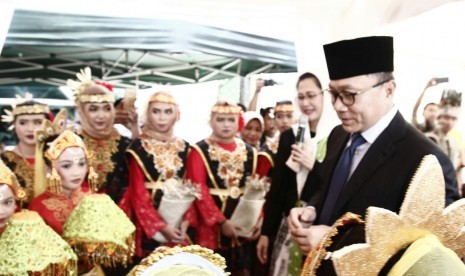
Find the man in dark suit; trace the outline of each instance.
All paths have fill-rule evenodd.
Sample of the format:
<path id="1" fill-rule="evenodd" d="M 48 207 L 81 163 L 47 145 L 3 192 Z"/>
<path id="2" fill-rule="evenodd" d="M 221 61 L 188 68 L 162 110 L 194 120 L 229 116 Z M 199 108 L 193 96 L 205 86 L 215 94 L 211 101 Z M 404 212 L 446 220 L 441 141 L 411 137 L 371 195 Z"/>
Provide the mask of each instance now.
<path id="1" fill-rule="evenodd" d="M 352 212 L 364 216 L 368 206 L 375 206 L 398 212 L 409 184 L 420 162 L 425 155 L 432 154 L 437 157 L 442 167 L 446 185 L 446 201 L 448 205 L 458 198 L 457 183 L 454 168 L 449 160 L 440 149 L 403 119 L 393 101 L 396 84 L 393 75 L 393 37 L 366 37 L 356 39 L 341 41 L 324 46 L 330 81 L 328 92 L 332 99 L 333 106 L 341 122 L 340 126 L 335 127 L 328 138 L 326 158 L 318 170 L 313 171 L 317 176 L 319 189 L 310 200 L 308 208 L 295 208 L 290 212 L 289 221 L 292 236 L 304 253 L 308 252 L 320 239 L 340 216 L 347 212 Z M 303 227 L 309 223 L 313 224 L 309 227 Z"/>

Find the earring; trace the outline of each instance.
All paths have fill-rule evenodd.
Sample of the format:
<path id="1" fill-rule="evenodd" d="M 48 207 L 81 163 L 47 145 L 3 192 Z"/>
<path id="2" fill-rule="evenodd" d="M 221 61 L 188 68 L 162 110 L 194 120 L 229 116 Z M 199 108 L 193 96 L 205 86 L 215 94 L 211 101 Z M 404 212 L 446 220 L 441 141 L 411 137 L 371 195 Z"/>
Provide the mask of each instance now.
<path id="1" fill-rule="evenodd" d="M 50 176 L 49 177 L 49 188 L 52 193 L 57 194 L 61 193 L 63 189 L 62 190 L 62 185 L 61 178 L 58 174 L 55 168 L 52 168 L 52 172 Z"/>
<path id="2" fill-rule="evenodd" d="M 89 170 L 88 179 L 88 183 L 91 190 L 97 192 L 98 190 L 97 184 L 98 174 L 97 174 L 92 166 L 90 166 Z"/>

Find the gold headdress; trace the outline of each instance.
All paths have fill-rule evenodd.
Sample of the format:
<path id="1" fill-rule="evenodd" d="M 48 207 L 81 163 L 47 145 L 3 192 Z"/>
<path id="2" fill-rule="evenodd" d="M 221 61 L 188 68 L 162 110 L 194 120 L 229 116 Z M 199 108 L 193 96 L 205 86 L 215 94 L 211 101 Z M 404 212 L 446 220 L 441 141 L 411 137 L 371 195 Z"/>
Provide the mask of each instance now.
<path id="1" fill-rule="evenodd" d="M 1 121 L 4 122 L 11 123 L 9 130 L 13 129 L 14 127 L 13 123 L 16 117 L 16 116 L 30 114 L 41 114 L 48 115 L 49 109 L 47 105 L 39 103 L 33 100 L 33 97 L 31 93 L 27 92 L 24 98 L 16 94 L 16 100 L 11 106 L 12 110 L 5 110 L 6 115 L 1 115 Z"/>
<path id="2" fill-rule="evenodd" d="M 0 275 L 35 275 L 39 276 L 46 275 L 61 275 L 65 276 L 72 275 L 77 275 L 77 257 L 69 245 L 54 231 L 50 227 L 46 225 L 42 218 L 35 211 L 24 211 L 15 214 L 9 219 L 7 226 L 0 239 Z"/>
<path id="3" fill-rule="evenodd" d="M 454 251 L 459 258 L 465 256 L 465 230 L 464 226 L 465 208 L 465 199 L 458 200 L 445 208 L 445 184 L 441 167 L 436 157 L 432 155 L 424 157 L 410 184 L 398 215 L 391 211 L 376 207 L 369 207 L 367 211 L 365 231 L 365 239 L 366 243 L 352 244 L 334 252 L 331 257 L 336 271 L 338 275 L 377 275 L 389 259 L 402 249 L 418 240 L 426 238 L 431 235 L 435 235 L 442 245 Z M 421 266 L 430 265 L 431 262 L 415 263 Z"/>
<path id="4" fill-rule="evenodd" d="M 4 184 L 10 187 L 14 194 L 16 199 L 21 201 L 26 199 L 28 196 L 28 194 L 26 190 L 20 186 L 18 181 L 15 175 L 4 163 L 0 158 L 0 185 Z M 2 195 L 0 195 L 0 200 L 2 200 Z"/>
<path id="5" fill-rule="evenodd" d="M 150 97 L 148 102 L 151 103 L 155 102 L 159 102 L 177 105 L 177 103 L 175 99 L 169 92 L 161 91 L 154 94 Z"/>
<path id="6" fill-rule="evenodd" d="M 46 119 L 42 123 L 41 129 L 35 131 L 35 135 L 34 136 L 36 141 L 34 171 L 34 197 L 37 197 L 45 191 L 47 187 L 47 182 L 45 172 L 45 165 L 43 157 L 43 151 L 45 142 L 49 137 L 58 135 L 64 131 L 66 127 L 67 113 L 66 109 L 62 109 L 57 114 L 54 119 L 53 123 Z"/>
<path id="7" fill-rule="evenodd" d="M 90 163 L 93 157 L 93 152 L 87 150 L 83 141 L 78 135 L 73 132 L 69 130 L 64 130 L 56 139 L 51 142 L 49 147 L 45 153 L 45 155 L 51 162 L 56 162 L 65 149 L 72 147 L 78 147 L 83 149 L 87 160 L 89 164 L 89 173 L 88 177 L 89 185 L 92 190 L 96 190 L 95 183 L 98 177 Z M 57 193 L 61 191 L 61 178 L 58 174 L 55 168 L 52 168 L 52 172 L 49 181 L 49 185 L 52 191 Z"/>
<path id="8" fill-rule="evenodd" d="M 242 111 L 241 107 L 233 103 L 231 103 L 224 101 L 220 101 L 222 102 L 217 102 L 212 108 L 211 113 L 222 114 L 240 114 L 243 112 Z"/>
<path id="9" fill-rule="evenodd" d="M 58 160 L 59 156 L 61 155 L 64 150 L 70 147 L 79 147 L 83 149 L 85 153 L 87 158 L 92 158 L 92 154 L 86 150 L 85 145 L 82 139 L 78 135 L 73 132 L 69 130 L 64 130 L 57 138 L 50 143 L 49 147 L 46 152 L 45 155 L 49 160 L 54 161 Z"/>
<path id="10" fill-rule="evenodd" d="M 109 84 L 92 80 L 92 76 L 90 66 L 85 68 L 80 70 L 81 71 L 75 74 L 79 81 L 68 79 L 67 85 L 75 91 L 75 100 L 76 104 L 83 103 L 99 103 L 108 102 L 112 103 L 115 101 L 113 93 L 109 93 L 112 91 L 112 86 Z M 99 85 L 98 93 L 94 93 L 91 91 L 85 91 L 89 88 Z"/>
<path id="11" fill-rule="evenodd" d="M 294 110 L 294 109 L 293 105 L 291 101 L 280 101 L 282 102 L 277 102 L 275 107 L 274 109 L 274 113 L 286 112 L 293 112 Z"/>
<path id="12" fill-rule="evenodd" d="M 37 142 L 36 145 L 35 172 L 34 195 L 36 197 L 44 192 L 49 187 L 52 192 L 58 193 L 62 190 L 61 182 L 61 178 L 58 174 L 55 168 L 52 168 L 52 172 L 48 177 L 48 186 L 47 183 L 47 177 L 45 174 L 45 167 L 43 155 L 45 143 L 49 137 L 59 136 L 49 143 L 49 147 L 45 153 L 45 157 L 53 163 L 58 159 L 61 154 L 66 148 L 73 147 L 79 147 L 83 149 L 89 163 L 91 162 L 93 156 L 93 152 L 87 150 L 84 143 L 80 137 L 70 130 L 66 128 L 67 113 L 65 109 L 62 109 L 56 116 L 54 122 L 52 123 L 48 120 L 44 120 L 41 129 L 36 131 L 35 136 Z M 89 165 L 89 173 L 88 177 L 90 188 L 94 183 L 98 176 L 95 172 L 90 164 Z"/>

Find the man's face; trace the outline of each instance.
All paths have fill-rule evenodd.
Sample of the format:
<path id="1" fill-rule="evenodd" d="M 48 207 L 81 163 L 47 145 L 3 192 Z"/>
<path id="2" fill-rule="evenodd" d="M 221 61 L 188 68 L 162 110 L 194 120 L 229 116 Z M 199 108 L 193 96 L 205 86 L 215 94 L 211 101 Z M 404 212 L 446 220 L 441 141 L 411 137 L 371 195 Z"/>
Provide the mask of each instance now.
<path id="1" fill-rule="evenodd" d="M 441 130 L 444 134 L 446 134 L 451 131 L 454 127 L 457 121 L 457 118 L 454 116 L 446 115 L 442 115 L 438 117 L 438 124 Z"/>
<path id="2" fill-rule="evenodd" d="M 351 133 L 358 132 L 362 132 L 368 129 L 378 122 L 380 118 L 388 112 L 392 108 L 393 104 L 392 100 L 395 87 L 395 83 L 393 80 L 373 88 L 367 89 L 381 81 L 375 75 L 362 75 L 338 80 L 334 80 L 330 82 L 329 86 L 332 91 L 339 93 L 354 93 L 366 90 L 365 92 L 355 96 L 355 101 L 353 105 L 348 106 L 342 103 L 339 97 L 333 104 L 333 108 L 335 109 L 345 131 Z"/>
<path id="3" fill-rule="evenodd" d="M 149 105 L 148 111 L 148 123 L 150 123 L 157 132 L 162 133 L 167 133 L 171 132 L 177 119 L 177 110 L 175 105 L 167 103 L 159 102 L 154 102 Z"/>
<path id="4" fill-rule="evenodd" d="M 213 113 L 210 122 L 213 131 L 213 135 L 217 138 L 225 140 L 234 138 L 238 130 L 238 114 L 219 114 Z"/>

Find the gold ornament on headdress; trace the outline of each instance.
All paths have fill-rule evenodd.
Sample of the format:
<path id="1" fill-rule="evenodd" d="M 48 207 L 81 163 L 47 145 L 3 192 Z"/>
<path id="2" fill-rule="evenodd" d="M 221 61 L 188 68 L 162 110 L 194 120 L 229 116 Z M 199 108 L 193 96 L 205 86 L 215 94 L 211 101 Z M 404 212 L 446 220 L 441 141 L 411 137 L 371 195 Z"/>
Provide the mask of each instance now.
<path id="1" fill-rule="evenodd" d="M 31 105 L 21 105 L 27 102 L 34 102 L 33 97 L 31 93 L 27 92 L 24 98 L 16 94 L 15 102 L 11 106 L 12 110 L 5 109 L 6 115 L 1 116 L 1 122 L 13 123 L 15 118 L 16 116 L 30 114 L 49 114 L 49 109 L 47 105 L 38 103 L 35 103 Z M 13 124 L 8 128 L 10 130 L 14 128 Z"/>
<path id="2" fill-rule="evenodd" d="M 398 215 L 388 210 L 376 207 L 368 207 L 366 218 L 366 243 L 349 245 L 333 253 L 332 259 L 337 275 L 377 275 L 389 259 L 401 249 L 430 234 L 434 234 L 443 245 L 451 249 L 460 257 L 465 256 L 465 230 L 464 226 L 465 208 L 465 199 L 461 199 L 444 208 L 445 204 L 445 183 L 441 167 L 436 157 L 432 155 L 427 155 L 422 160 L 410 184 Z"/>
<path id="3" fill-rule="evenodd" d="M 158 92 L 154 94 L 149 98 L 149 103 L 158 102 L 166 103 L 171 104 L 177 105 L 175 98 L 170 94 L 166 92 Z"/>
<path id="4" fill-rule="evenodd" d="M 82 148 L 85 154 L 86 158 L 88 162 L 89 172 L 88 176 L 89 184 L 92 190 L 96 191 L 95 183 L 98 177 L 90 163 L 93 157 L 93 152 L 87 150 L 83 141 L 78 135 L 73 132 L 69 130 L 65 130 L 51 143 L 45 154 L 46 157 L 53 162 L 55 162 L 63 152 L 65 149 L 72 147 L 77 147 Z M 49 178 L 49 184 L 53 192 L 60 192 L 62 188 L 61 182 L 61 178 L 53 167 L 52 172 Z"/>
<path id="5" fill-rule="evenodd" d="M 70 147 L 79 147 L 83 149 L 85 153 L 87 158 L 92 158 L 92 154 L 87 151 L 84 143 L 82 139 L 78 135 L 73 132 L 69 130 L 64 130 L 54 141 L 50 143 L 50 145 L 45 154 L 48 159 L 52 161 L 56 161 L 64 150 Z"/>
<path id="6" fill-rule="evenodd" d="M 242 111 L 241 107 L 237 105 L 226 102 L 222 102 L 215 104 L 212 108 L 211 113 L 222 114 L 240 114 Z"/>
<path id="7" fill-rule="evenodd" d="M 34 135 L 36 142 L 35 154 L 34 173 L 34 197 L 36 197 L 43 193 L 47 188 L 47 181 L 45 173 L 45 165 L 43 157 L 43 153 L 44 143 L 47 139 L 49 137 L 61 134 L 66 128 L 67 113 L 66 109 L 61 109 L 57 114 L 54 119 L 53 123 L 46 119 L 42 123 L 41 129 L 35 131 Z M 57 193 L 61 188 L 61 181 L 59 176 L 56 171 L 52 171 L 52 174 L 49 180 L 50 180 L 51 189 Z"/>
<path id="8" fill-rule="evenodd" d="M 0 158 L 0 185 L 4 184 L 10 187 L 14 194 L 16 199 L 21 201 L 25 200 L 28 196 L 28 194 L 26 190 L 20 186 L 18 181 L 15 175 L 4 163 Z M 4 196 L 0 195 L 0 200 L 2 200 Z"/>
<path id="9" fill-rule="evenodd" d="M 292 102 L 278 102 L 275 107 L 274 109 L 274 113 L 287 112 L 293 112 L 294 110 Z"/>
<path id="10" fill-rule="evenodd" d="M 90 66 L 80 70 L 80 72 L 76 73 L 77 81 L 70 79 L 67 80 L 67 85 L 75 91 L 75 100 L 76 104 L 81 103 L 102 103 L 107 102 L 114 103 L 114 96 L 112 93 L 98 94 L 85 94 L 83 93 L 85 89 L 98 84 L 92 80 L 92 76 Z"/>

